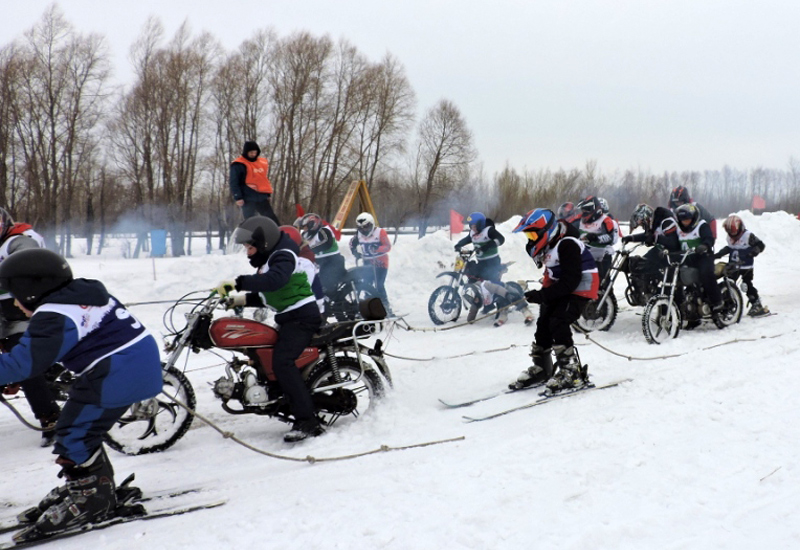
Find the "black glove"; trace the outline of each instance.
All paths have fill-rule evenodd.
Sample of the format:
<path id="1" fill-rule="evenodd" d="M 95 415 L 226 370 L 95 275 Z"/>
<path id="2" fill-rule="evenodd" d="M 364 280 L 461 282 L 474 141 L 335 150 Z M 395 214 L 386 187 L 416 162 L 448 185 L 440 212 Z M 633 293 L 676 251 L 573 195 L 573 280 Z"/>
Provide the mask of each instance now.
<path id="1" fill-rule="evenodd" d="M 721 258 L 722 257 L 726 254 L 724 251 L 719 251 L 714 254 L 714 258 L 717 259 Z"/>
<path id="2" fill-rule="evenodd" d="M 645 238 L 644 242 L 646 246 L 654 246 L 656 242 L 655 235 L 651 233 L 647 233 L 645 237 Z"/>
<path id="3" fill-rule="evenodd" d="M 527 302 L 532 303 L 540 304 L 542 302 L 541 291 L 539 290 L 531 290 L 526 292 L 525 293 L 525 298 Z"/>
<path id="4" fill-rule="evenodd" d="M 751 253 L 751 257 L 754 258 L 758 255 L 759 255 L 761 251 L 757 248 L 754 248 Z"/>
<path id="5" fill-rule="evenodd" d="M 633 241 L 633 236 L 631 235 L 626 235 L 628 236 L 623 236 L 621 240 L 623 244 L 626 244 Z"/>
<path id="6" fill-rule="evenodd" d="M 695 249 L 695 253 L 699 255 L 705 255 L 709 253 L 709 248 L 708 246 L 704 244 L 699 244 Z"/>
<path id="7" fill-rule="evenodd" d="M 455 252 L 460 253 L 462 247 L 458 244 L 454 246 L 454 248 Z"/>
<path id="8" fill-rule="evenodd" d="M 590 243 L 594 243 L 598 242 L 599 238 L 599 235 L 591 233 L 587 233 L 586 236 L 586 241 Z"/>

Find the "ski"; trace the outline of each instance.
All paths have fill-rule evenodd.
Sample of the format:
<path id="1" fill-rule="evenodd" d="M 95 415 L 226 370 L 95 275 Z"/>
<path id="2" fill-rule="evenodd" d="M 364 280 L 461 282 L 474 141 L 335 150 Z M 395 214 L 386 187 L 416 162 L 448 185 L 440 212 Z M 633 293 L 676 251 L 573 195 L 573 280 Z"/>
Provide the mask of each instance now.
<path id="1" fill-rule="evenodd" d="M 0 543 L 0 550 L 27 548 L 46 543 L 71 537 L 92 531 L 96 531 L 119 524 L 142 520 L 149 520 L 191 513 L 197 511 L 216 508 L 225 504 L 228 500 L 218 500 L 195 505 L 163 507 L 152 511 L 147 511 L 141 504 L 125 505 L 117 508 L 116 515 L 103 521 L 84 525 L 45 537 L 28 540 L 22 539 L 18 541 L 13 540 Z M 23 537 L 26 532 L 34 527 L 30 525 L 18 532 L 14 537 Z"/>
<path id="2" fill-rule="evenodd" d="M 484 416 L 463 416 L 464 420 L 469 423 L 488 420 L 500 417 L 517 411 L 526 409 L 578 394 L 592 391 L 605 389 L 618 386 L 623 383 L 631 381 L 633 379 L 623 379 L 617 381 L 601 385 L 589 384 L 576 389 L 563 391 L 550 395 L 543 395 L 534 402 L 504 410 L 496 413 Z"/>
<path id="3" fill-rule="evenodd" d="M 129 485 L 134 479 L 134 474 L 131 474 L 117 487 L 116 492 L 118 506 L 134 503 L 144 503 L 160 501 L 168 499 L 201 492 L 204 489 L 197 487 L 193 487 L 182 489 L 176 489 L 150 493 L 144 496 L 140 488 Z M 0 534 L 2 534 L 23 529 L 30 526 L 33 522 L 19 521 L 19 514 L 0 522 Z"/>
<path id="4" fill-rule="evenodd" d="M 521 392 L 532 389 L 541 388 L 545 383 L 538 383 L 524 388 L 516 389 L 508 389 L 471 400 L 462 402 L 450 402 L 439 399 L 439 400 L 446 408 L 460 408 L 470 406 L 474 404 L 490 400 L 503 395 Z"/>

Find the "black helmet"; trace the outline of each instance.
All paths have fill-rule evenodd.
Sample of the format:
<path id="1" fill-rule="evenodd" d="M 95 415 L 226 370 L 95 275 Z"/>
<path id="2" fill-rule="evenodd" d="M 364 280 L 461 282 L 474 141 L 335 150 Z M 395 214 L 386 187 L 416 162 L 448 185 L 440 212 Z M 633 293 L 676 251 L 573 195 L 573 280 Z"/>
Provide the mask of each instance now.
<path id="1" fill-rule="evenodd" d="M 256 248 L 259 252 L 266 253 L 270 252 L 277 244 L 281 236 L 281 232 L 276 223 L 270 218 L 263 216 L 254 216 L 245 220 L 237 227 L 232 236 L 232 239 L 235 243 L 243 245 L 250 245 Z"/>
<path id="2" fill-rule="evenodd" d="M 310 213 L 302 217 L 299 223 L 299 229 L 306 240 L 310 240 L 311 238 L 315 237 L 322 227 L 323 223 L 321 218 L 318 214 Z"/>
<path id="3" fill-rule="evenodd" d="M 599 219 L 603 214 L 603 213 L 600 201 L 594 196 L 588 196 L 577 205 L 580 210 L 582 220 L 586 223 L 591 223 Z"/>
<path id="4" fill-rule="evenodd" d="M 679 223 L 680 227 L 683 231 L 694 229 L 700 221 L 700 213 L 698 208 L 693 204 L 683 204 L 677 208 L 675 213 Z M 687 225 L 683 223 L 683 222 L 688 220 L 691 222 Z"/>
<path id="5" fill-rule="evenodd" d="M 73 280 L 73 274 L 66 260 L 54 252 L 41 248 L 32 248 L 18 251 L 12 254 L 0 263 L 0 288 L 10 294 L 29 310 L 33 310 L 46 295 L 62 287 Z"/>

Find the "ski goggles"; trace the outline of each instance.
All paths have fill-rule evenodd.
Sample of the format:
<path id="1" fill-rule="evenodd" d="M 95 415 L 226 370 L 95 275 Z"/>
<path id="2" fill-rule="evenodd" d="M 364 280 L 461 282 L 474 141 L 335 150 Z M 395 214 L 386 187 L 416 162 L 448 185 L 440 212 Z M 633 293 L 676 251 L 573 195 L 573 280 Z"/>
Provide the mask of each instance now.
<path id="1" fill-rule="evenodd" d="M 538 241 L 540 239 L 541 235 L 539 232 L 535 231 L 524 231 L 524 235 L 525 234 L 529 241 L 534 242 Z"/>

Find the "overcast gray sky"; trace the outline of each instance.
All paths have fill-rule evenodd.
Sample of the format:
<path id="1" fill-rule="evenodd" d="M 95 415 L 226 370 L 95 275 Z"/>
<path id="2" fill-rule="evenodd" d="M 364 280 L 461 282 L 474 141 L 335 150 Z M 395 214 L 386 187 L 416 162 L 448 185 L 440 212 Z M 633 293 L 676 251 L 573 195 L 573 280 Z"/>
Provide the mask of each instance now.
<path id="1" fill-rule="evenodd" d="M 444 97 L 459 106 L 471 130 L 488 175 L 508 164 L 518 169 L 582 167 L 587 160 L 596 160 L 601 171 L 640 169 L 653 171 L 718 169 L 726 164 L 738 168 L 785 168 L 791 156 L 800 157 L 800 0 L 524 0 L 406 0 L 390 2 L 371 0 L 111 0 L 62 0 L 57 3 L 77 30 L 103 33 L 109 41 L 118 79 L 128 76 L 127 51 L 150 14 L 160 17 L 169 38 L 186 19 L 195 33 L 208 29 L 230 51 L 260 28 L 273 27 L 282 37 L 298 29 L 347 39 L 374 62 L 389 51 L 401 61 L 418 96 L 420 113 Z M 36 23 L 51 2 L 43 0 L 2 0 L 0 44 L 8 43 Z"/>

